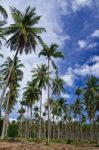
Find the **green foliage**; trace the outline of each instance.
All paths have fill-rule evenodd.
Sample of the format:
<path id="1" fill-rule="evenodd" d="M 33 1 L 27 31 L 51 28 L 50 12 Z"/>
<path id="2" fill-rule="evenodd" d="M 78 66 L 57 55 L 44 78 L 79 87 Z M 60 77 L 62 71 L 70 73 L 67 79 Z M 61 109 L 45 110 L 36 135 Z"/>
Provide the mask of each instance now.
<path id="1" fill-rule="evenodd" d="M 17 49 L 19 53 L 22 54 L 23 52 L 23 51 L 27 54 L 32 52 L 34 49 L 34 52 L 38 42 L 42 44 L 43 42 L 40 36 L 41 34 L 41 33 L 45 32 L 45 29 L 43 28 L 36 27 L 37 23 L 38 24 L 41 17 L 36 14 L 36 10 L 35 8 L 31 8 L 29 5 L 24 12 L 22 12 L 14 7 L 11 7 L 11 13 L 14 23 L 9 26 L 10 27 L 5 27 L 5 35 L 10 35 L 10 37 L 7 41 L 6 43 L 7 47 L 10 47 L 10 49 L 16 51 Z"/>
<path id="2" fill-rule="evenodd" d="M 18 124 L 14 121 L 11 123 L 10 123 L 8 131 L 8 135 L 9 137 L 13 137 L 13 138 L 18 136 Z"/>

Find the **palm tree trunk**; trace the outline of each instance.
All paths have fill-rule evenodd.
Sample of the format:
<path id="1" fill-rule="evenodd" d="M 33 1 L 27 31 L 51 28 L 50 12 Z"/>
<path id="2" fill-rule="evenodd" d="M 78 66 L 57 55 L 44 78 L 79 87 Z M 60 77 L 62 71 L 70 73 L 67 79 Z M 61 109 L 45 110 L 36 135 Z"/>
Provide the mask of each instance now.
<path id="1" fill-rule="evenodd" d="M 49 144 L 49 140 L 50 130 L 50 105 L 49 98 L 50 98 L 49 95 L 50 97 L 49 92 L 49 87 L 50 89 L 49 80 L 49 76 L 50 72 L 49 74 L 50 62 L 50 58 L 48 58 L 48 124 L 47 137 L 47 144 Z"/>
<path id="2" fill-rule="evenodd" d="M 7 120 L 7 124 L 5 133 L 5 137 L 9 136 L 8 135 L 9 122 L 9 115 L 8 113 Z"/>
<path id="3" fill-rule="evenodd" d="M 54 117 L 54 113 L 53 115 L 53 139 L 55 139 L 55 130 L 54 125 L 55 127 Z"/>
<path id="4" fill-rule="evenodd" d="M 90 141 L 93 141 L 92 128 L 92 120 L 90 120 Z"/>
<path id="5" fill-rule="evenodd" d="M 58 137 L 57 137 L 59 141 L 60 137 L 60 128 L 59 117 L 57 115 L 57 125 L 58 133 Z"/>
<path id="6" fill-rule="evenodd" d="M 46 130 L 45 119 L 44 122 L 44 140 L 46 137 Z"/>
<path id="7" fill-rule="evenodd" d="M 59 117 L 58 114 L 59 116 L 58 112 L 59 114 L 58 107 L 58 100 L 57 103 L 57 130 L 58 136 L 57 137 L 59 141 L 60 135 L 60 126 L 59 121 Z M 56 96 L 59 97 L 59 95 Z"/>
<path id="8" fill-rule="evenodd" d="M 28 115 L 29 107 L 27 105 L 27 121 L 26 134 L 27 139 L 29 137 L 29 133 L 28 122 Z"/>
<path id="9" fill-rule="evenodd" d="M 22 116 L 21 114 L 20 126 L 20 134 L 22 138 L 22 129 L 23 131 L 22 124 Z"/>
<path id="10" fill-rule="evenodd" d="M 3 101 L 6 90 L 7 86 L 8 86 L 11 75 L 14 65 L 16 57 L 17 57 L 19 49 L 18 48 L 14 57 L 12 65 L 7 78 L 5 85 L 1 94 L 0 101 L 0 114 L 1 112 L 2 104 L 2 100 Z M 0 115 L 1 118 L 1 114 Z"/>
<path id="11" fill-rule="evenodd" d="M 30 110 L 31 117 L 30 124 L 30 140 L 32 137 L 32 107 L 31 105 Z"/>
<path id="12" fill-rule="evenodd" d="M 7 121 L 8 111 L 9 105 L 9 101 L 10 93 L 9 91 L 7 103 L 6 106 L 6 108 L 5 112 L 3 125 L 1 137 L 2 141 L 5 137 L 5 133 Z"/>
<path id="13" fill-rule="evenodd" d="M 41 119 L 42 115 L 41 117 L 42 111 L 42 87 L 41 89 L 41 94 L 40 107 L 40 117 L 39 130 L 39 139 L 41 139 L 41 125 L 42 127 Z"/>

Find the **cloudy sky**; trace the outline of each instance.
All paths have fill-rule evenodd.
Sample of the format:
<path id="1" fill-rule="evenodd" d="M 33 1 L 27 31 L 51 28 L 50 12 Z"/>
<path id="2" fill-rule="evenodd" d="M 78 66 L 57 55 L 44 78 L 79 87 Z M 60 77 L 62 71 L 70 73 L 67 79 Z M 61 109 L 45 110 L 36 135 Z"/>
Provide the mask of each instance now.
<path id="1" fill-rule="evenodd" d="M 10 14 L 10 10 L 9 8 L 10 6 L 14 6 L 18 9 L 22 11 L 29 5 L 32 7 L 36 7 L 37 13 L 42 16 L 41 20 L 38 26 L 44 27 L 47 31 L 47 32 L 42 35 L 43 40 L 49 45 L 52 43 L 57 43 L 60 47 L 60 49 L 64 51 L 65 56 L 65 60 L 58 60 L 57 63 L 59 67 L 60 76 L 64 79 L 66 88 L 66 92 L 63 96 L 68 99 L 69 103 L 74 101 L 74 92 L 76 88 L 76 87 L 85 85 L 86 79 L 90 74 L 96 75 L 95 76 L 99 77 L 99 0 L 48 0 L 50 1 L 44 0 L 20 0 L 16 1 L 10 0 L 2 0 L 1 2 L 3 6 L 7 11 L 9 15 L 8 21 L 8 25 L 9 24 L 13 22 Z M 20 90 L 21 95 L 22 94 L 22 90 L 24 86 L 25 86 L 27 81 L 31 79 L 31 69 L 37 65 L 38 64 L 42 63 L 46 63 L 46 60 L 43 58 L 38 58 L 37 55 L 42 47 L 38 46 L 37 48 L 37 52 L 36 54 L 32 53 L 32 54 L 27 56 L 24 54 L 21 56 L 19 56 L 25 66 L 24 70 L 23 68 L 24 74 L 24 78 L 21 84 L 22 86 Z M 7 55 L 12 57 L 14 53 L 10 52 L 10 49 L 8 49 L 4 47 L 2 51 L 6 59 Z M 14 118 L 16 117 L 16 113 L 14 110 L 10 118 Z M 44 92 L 43 95 L 43 99 L 46 99 L 46 92 Z M 0 59 L 1 63 L 4 61 Z M 17 105 L 17 110 L 19 105 Z"/>

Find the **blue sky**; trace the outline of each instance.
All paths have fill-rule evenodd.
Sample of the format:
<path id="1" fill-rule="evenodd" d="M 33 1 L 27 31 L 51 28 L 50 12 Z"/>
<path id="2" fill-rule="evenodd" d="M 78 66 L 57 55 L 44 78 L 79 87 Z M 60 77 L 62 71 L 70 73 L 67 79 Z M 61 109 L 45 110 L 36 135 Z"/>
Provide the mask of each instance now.
<path id="1" fill-rule="evenodd" d="M 74 100 L 74 91 L 76 87 L 84 85 L 86 81 L 85 82 L 86 77 L 91 74 L 95 75 L 99 78 L 99 1 L 97 0 L 52 0 L 48 1 L 44 0 L 25 0 L 25 4 L 23 0 L 16 1 L 10 0 L 3 0 L 2 5 L 7 9 L 9 16 L 8 20 L 8 24 L 12 23 L 12 19 L 10 13 L 9 6 L 14 6 L 22 11 L 29 5 L 32 7 L 36 7 L 38 15 L 42 15 L 42 16 L 41 20 L 38 26 L 42 26 L 43 27 L 48 31 L 42 35 L 42 37 L 46 43 L 50 44 L 54 42 L 55 43 L 57 43 L 60 47 L 59 49 L 63 50 L 65 55 L 65 59 L 63 60 L 58 60 L 56 63 L 58 64 L 61 78 L 64 79 L 67 93 L 63 94 L 62 96 L 63 96 L 69 100 L 69 102 L 73 102 Z M 22 96 L 22 90 L 24 86 L 25 86 L 27 81 L 31 79 L 31 69 L 37 66 L 37 64 L 44 63 L 47 61 L 43 58 L 38 59 L 37 55 L 42 47 L 38 46 L 37 49 L 37 54 L 34 54 L 26 56 L 25 54 L 19 57 L 22 61 L 23 64 L 24 62 L 25 68 L 23 69 L 24 73 L 24 78 L 21 84 L 22 86 L 20 89 L 20 93 Z M 4 55 L 6 60 L 7 55 L 12 57 L 14 53 L 11 53 L 10 50 L 4 47 L 2 52 Z M 19 103 L 16 107 L 16 111 L 15 111 L 11 114 L 11 118 L 16 118 L 16 112 L 19 106 Z M 47 95 L 46 91 L 43 91 L 43 95 L 44 103 L 47 96 Z"/>

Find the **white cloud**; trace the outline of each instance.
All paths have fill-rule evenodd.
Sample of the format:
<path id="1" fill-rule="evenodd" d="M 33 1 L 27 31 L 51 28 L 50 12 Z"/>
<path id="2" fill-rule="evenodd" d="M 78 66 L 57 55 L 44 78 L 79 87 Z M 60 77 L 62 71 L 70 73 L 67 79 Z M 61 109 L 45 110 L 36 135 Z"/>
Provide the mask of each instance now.
<path id="1" fill-rule="evenodd" d="M 75 5 L 82 6 L 82 7 L 88 5 L 90 5 L 92 1 L 93 0 L 75 0 L 73 1 Z"/>
<path id="2" fill-rule="evenodd" d="M 87 50 L 95 48 L 98 44 L 96 43 L 98 42 L 90 43 L 86 42 L 88 41 L 82 40 L 78 40 L 78 43 L 77 44 L 79 45 L 80 49 L 86 49 Z"/>
<path id="3" fill-rule="evenodd" d="M 95 42 L 94 43 L 90 43 L 87 47 L 89 49 L 95 48 L 98 44 Z"/>
<path id="4" fill-rule="evenodd" d="M 85 6 L 92 8 L 95 6 L 95 2 L 94 4 L 93 0 L 57 0 L 57 3 L 59 3 L 61 11 L 61 14 L 65 15 L 70 13 L 74 13 L 81 9 L 82 8 L 87 7 Z"/>
<path id="5" fill-rule="evenodd" d="M 89 62 L 95 62 L 99 63 L 99 56 L 95 56 L 89 60 L 91 61 Z"/>
<path id="6" fill-rule="evenodd" d="M 90 73 L 90 67 L 86 64 L 84 64 L 84 65 L 74 69 L 73 72 L 74 73 L 77 75 L 84 76 L 91 74 Z"/>
<path id="7" fill-rule="evenodd" d="M 99 37 L 99 30 L 95 30 L 91 35 L 91 37 Z"/>
<path id="8" fill-rule="evenodd" d="M 79 75 L 84 77 L 84 76 L 88 75 L 92 75 L 91 74 L 96 76 L 99 77 L 99 56 L 95 56 L 91 58 L 91 60 L 90 58 L 88 62 L 92 62 L 93 64 L 91 66 L 87 64 L 86 63 L 81 66 L 78 67 L 73 69 L 72 71 L 75 75 Z"/>
<path id="9" fill-rule="evenodd" d="M 72 67 L 68 68 L 67 72 L 61 77 L 65 82 L 67 86 L 68 86 L 72 87 L 74 84 L 75 76 L 72 72 L 72 68 L 70 68 Z"/>
<path id="10" fill-rule="evenodd" d="M 78 42 L 78 46 L 79 45 L 81 49 L 83 49 L 87 47 L 87 42 L 83 40 L 79 40 Z"/>
<path id="11" fill-rule="evenodd" d="M 82 65 L 77 65 L 77 66 L 73 68 L 69 67 L 66 72 L 61 78 L 65 81 L 66 85 L 70 87 L 73 87 L 76 79 L 77 79 L 77 75 L 78 76 L 84 77 L 88 75 L 93 75 L 97 77 L 99 77 L 99 56 L 95 56 L 88 60 L 88 63 L 91 62 L 93 63 L 91 66 L 86 63 L 85 63 L 81 66 Z"/>
<path id="12" fill-rule="evenodd" d="M 70 98 L 70 95 L 67 93 L 63 93 L 62 92 L 61 97 L 68 99 Z"/>

